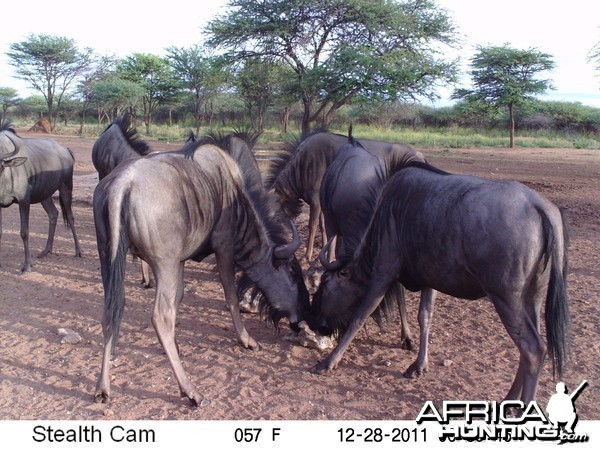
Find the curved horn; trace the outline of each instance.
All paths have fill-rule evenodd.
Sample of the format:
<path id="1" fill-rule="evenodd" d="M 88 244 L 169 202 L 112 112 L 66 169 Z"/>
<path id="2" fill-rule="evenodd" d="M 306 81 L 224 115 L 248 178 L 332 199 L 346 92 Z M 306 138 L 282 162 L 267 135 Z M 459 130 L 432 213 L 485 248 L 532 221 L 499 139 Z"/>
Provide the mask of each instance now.
<path id="1" fill-rule="evenodd" d="M 341 261 L 337 260 L 330 262 L 328 256 L 330 248 L 335 236 L 332 236 L 328 241 L 322 249 L 319 254 L 319 260 L 321 264 L 326 270 L 330 271 L 334 271 L 338 269 L 342 266 Z"/>
<path id="2" fill-rule="evenodd" d="M 0 156 L 0 159 L 5 160 L 7 160 L 17 155 L 21 149 L 20 145 L 11 138 L 9 133 L 4 134 L 11 142 L 15 148 L 13 152 L 6 154 Z"/>
<path id="3" fill-rule="evenodd" d="M 289 244 L 285 245 L 281 245 L 275 248 L 273 252 L 274 256 L 279 259 L 286 259 L 293 255 L 293 254 L 300 245 L 300 238 L 296 227 L 291 220 L 290 223 L 292 230 L 293 236 L 292 240 Z"/>

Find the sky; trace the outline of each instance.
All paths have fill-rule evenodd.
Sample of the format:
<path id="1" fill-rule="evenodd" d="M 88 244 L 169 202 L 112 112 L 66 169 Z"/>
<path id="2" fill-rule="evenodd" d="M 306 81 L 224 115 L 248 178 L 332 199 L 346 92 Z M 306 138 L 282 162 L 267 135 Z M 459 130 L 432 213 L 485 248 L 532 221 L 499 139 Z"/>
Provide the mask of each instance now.
<path id="1" fill-rule="evenodd" d="M 77 0 L 30 0 L 22 4 L 13 1 L 3 6 L 2 21 L 0 25 L 0 86 L 18 88 L 21 98 L 32 94 L 25 83 L 13 77 L 14 71 L 6 55 L 10 44 L 26 40 L 29 34 L 46 34 L 74 39 L 79 48 L 90 47 L 98 54 L 124 57 L 136 52 L 164 55 L 166 46 L 188 47 L 201 41 L 203 26 L 217 15 L 225 12 L 226 0 L 215 0 L 196 2 L 189 0 L 169 0 L 154 7 L 152 2 L 131 0 L 105 0 L 91 4 Z M 545 0 L 435 0 L 438 5 L 446 9 L 453 21 L 461 39 L 461 45 L 447 52 L 449 57 L 460 57 L 463 76 L 462 87 L 470 85 L 466 73 L 477 46 L 500 45 L 507 43 L 513 48 L 524 49 L 534 48 L 553 56 L 557 68 L 547 74 L 555 88 L 545 96 L 545 100 L 577 101 L 587 105 L 600 107 L 600 72 L 586 59 L 592 47 L 600 41 L 600 2 L 596 0 L 572 0 L 560 2 L 549 2 Z M 443 106 L 449 103 L 449 98 L 454 86 L 439 89 L 440 100 L 434 106 Z"/>

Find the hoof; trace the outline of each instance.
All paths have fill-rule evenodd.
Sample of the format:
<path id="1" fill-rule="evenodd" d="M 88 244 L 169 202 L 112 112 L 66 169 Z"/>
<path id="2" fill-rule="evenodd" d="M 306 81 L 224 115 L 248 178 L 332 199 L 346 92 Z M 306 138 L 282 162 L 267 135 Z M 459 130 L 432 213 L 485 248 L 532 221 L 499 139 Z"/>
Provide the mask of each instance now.
<path id="1" fill-rule="evenodd" d="M 240 344 L 243 348 L 254 351 L 259 351 L 262 349 L 260 344 L 255 340 L 253 338 L 249 338 L 246 342 L 244 342 L 240 340 Z"/>
<path id="2" fill-rule="evenodd" d="M 106 404 L 110 402 L 110 397 L 107 393 L 103 392 L 98 392 L 100 393 L 96 393 L 94 397 L 94 402 L 97 403 L 102 403 Z"/>
<path id="3" fill-rule="evenodd" d="M 255 343 L 253 345 L 249 345 L 247 348 L 253 351 L 254 351 L 258 352 L 262 350 L 262 349 L 261 345 L 257 342 L 253 342 Z"/>
<path id="4" fill-rule="evenodd" d="M 417 364 L 412 364 L 407 370 L 404 374 L 405 379 L 406 378 L 419 378 L 427 372 L 427 368 L 426 367 L 420 368 L 415 365 Z"/>
<path id="5" fill-rule="evenodd" d="M 193 394 L 187 395 L 183 395 L 183 397 L 187 397 L 189 399 L 190 403 L 191 406 L 197 408 L 203 408 L 208 406 L 211 402 L 203 396 L 195 392 L 191 393 Z"/>
<path id="6" fill-rule="evenodd" d="M 325 360 L 318 363 L 310 369 L 310 372 L 314 374 L 321 375 L 325 375 L 330 373 L 336 368 L 334 367 L 329 367 L 329 364 L 327 360 Z"/>
<path id="7" fill-rule="evenodd" d="M 202 408 L 206 407 L 210 405 L 211 401 L 207 399 L 203 399 L 200 403 L 201 404 L 196 405 L 198 408 Z"/>
<path id="8" fill-rule="evenodd" d="M 415 350 L 414 344 L 412 340 L 410 339 L 404 339 L 401 341 L 400 348 L 404 350 L 411 351 Z"/>

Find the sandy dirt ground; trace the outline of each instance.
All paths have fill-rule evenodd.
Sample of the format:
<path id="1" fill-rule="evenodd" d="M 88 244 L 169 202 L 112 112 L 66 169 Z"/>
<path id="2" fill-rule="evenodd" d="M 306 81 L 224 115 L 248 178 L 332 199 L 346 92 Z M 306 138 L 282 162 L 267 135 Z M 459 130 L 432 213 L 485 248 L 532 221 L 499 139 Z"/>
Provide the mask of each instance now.
<path id="1" fill-rule="evenodd" d="M 95 404 L 93 398 L 101 361 L 103 296 L 92 215 L 91 200 L 96 178 L 90 157 L 94 139 L 53 136 L 76 154 L 74 213 L 84 255 L 76 259 L 70 231 L 59 223 L 53 255 L 35 260 L 31 273 L 18 275 L 23 259 L 17 205 L 3 210 L 0 282 L 0 419 L 235 419 L 342 419 L 415 419 L 426 400 L 503 400 L 517 369 L 518 354 L 489 300 L 467 301 L 440 295 L 435 307 L 430 342 L 430 371 L 418 379 L 405 379 L 402 374 L 414 360 L 417 353 L 400 349 L 398 320 L 392 320 L 381 330 L 373 322 L 360 332 L 336 371 L 327 375 L 314 375 L 308 371 L 326 353 L 290 343 L 254 315 L 243 316 L 249 333 L 263 345 L 260 352 L 245 351 L 237 344 L 230 315 L 225 306 L 213 259 L 186 264 L 184 299 L 178 316 L 177 331 L 184 367 L 200 392 L 210 400 L 210 406 L 192 409 L 186 400 L 180 399 L 176 381 L 150 322 L 154 292 L 139 285 L 139 262 L 128 260 L 126 287 L 127 305 L 112 369 L 112 403 Z M 572 327 L 572 353 L 564 381 L 572 390 L 584 379 L 591 382 L 575 403 L 580 419 L 600 419 L 600 152 L 589 150 L 555 149 L 478 149 L 424 150 L 429 160 L 445 170 L 497 179 L 513 179 L 523 182 L 568 211 L 571 227 L 569 292 Z M 48 223 L 41 205 L 32 206 L 30 249 L 35 256 L 44 248 Z M 547 360 L 540 379 L 538 401 L 545 406 L 555 388 L 551 365 Z M 417 337 L 418 294 L 410 294 L 408 301 L 410 324 Z M 61 328 L 73 329 L 82 339 L 77 343 L 62 343 Z M 150 142 L 154 149 L 175 148 L 175 144 Z M 306 237 L 306 213 L 299 218 L 300 232 Z"/>

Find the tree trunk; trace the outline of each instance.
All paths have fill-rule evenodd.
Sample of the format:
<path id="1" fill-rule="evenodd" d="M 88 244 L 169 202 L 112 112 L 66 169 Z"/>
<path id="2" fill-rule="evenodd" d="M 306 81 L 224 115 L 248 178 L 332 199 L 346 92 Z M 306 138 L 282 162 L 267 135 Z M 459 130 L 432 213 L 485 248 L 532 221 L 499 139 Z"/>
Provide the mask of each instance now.
<path id="1" fill-rule="evenodd" d="M 514 148 L 515 123 L 514 114 L 514 106 L 511 102 L 508 107 L 509 107 L 509 148 Z"/>
<path id="2" fill-rule="evenodd" d="M 289 122 L 289 112 L 290 108 L 286 107 L 284 107 L 282 111 L 282 119 L 281 117 L 283 133 L 287 133 L 288 132 Z"/>
<path id="3" fill-rule="evenodd" d="M 304 108 L 302 120 L 302 135 L 308 135 L 311 130 L 310 124 L 311 126 L 311 116 L 312 102 L 310 98 L 303 98 L 303 104 Z"/>
<path id="4" fill-rule="evenodd" d="M 323 118 L 322 125 L 327 128 L 331 125 L 335 117 L 337 110 L 336 108 L 335 111 L 332 107 L 324 116 Z"/>
<path id="5" fill-rule="evenodd" d="M 86 114 L 85 113 L 85 107 L 81 115 L 81 120 L 80 124 L 79 135 L 83 135 L 83 130 L 84 130 Z"/>

